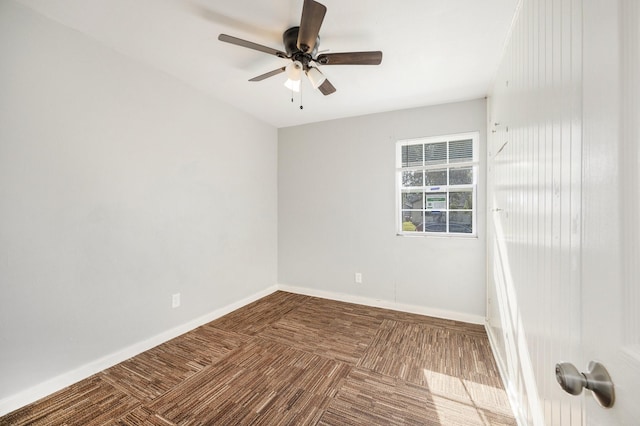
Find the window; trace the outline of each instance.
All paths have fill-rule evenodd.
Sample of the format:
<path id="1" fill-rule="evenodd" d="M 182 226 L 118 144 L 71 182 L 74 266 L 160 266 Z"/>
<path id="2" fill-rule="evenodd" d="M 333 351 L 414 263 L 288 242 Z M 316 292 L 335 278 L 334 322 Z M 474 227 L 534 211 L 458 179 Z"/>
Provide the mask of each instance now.
<path id="1" fill-rule="evenodd" d="M 396 148 L 397 177 L 398 235 L 476 235 L 476 192 L 478 168 L 478 132 L 398 141 Z"/>

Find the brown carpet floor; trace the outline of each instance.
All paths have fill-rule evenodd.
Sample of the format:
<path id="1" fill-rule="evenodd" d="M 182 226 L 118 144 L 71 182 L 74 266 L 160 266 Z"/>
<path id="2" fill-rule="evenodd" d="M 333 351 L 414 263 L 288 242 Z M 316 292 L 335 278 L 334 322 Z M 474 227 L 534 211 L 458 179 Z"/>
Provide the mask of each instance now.
<path id="1" fill-rule="evenodd" d="M 480 326 L 282 292 L 277 292 L 21 409 L 0 418 L 0 425 L 321 425 L 516 425 L 484 329 Z"/>

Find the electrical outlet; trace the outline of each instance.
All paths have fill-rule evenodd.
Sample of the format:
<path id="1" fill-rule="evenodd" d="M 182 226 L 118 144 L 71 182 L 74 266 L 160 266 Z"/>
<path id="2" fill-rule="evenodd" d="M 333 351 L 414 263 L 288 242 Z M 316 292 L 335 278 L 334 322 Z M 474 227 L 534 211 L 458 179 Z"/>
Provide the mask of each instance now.
<path id="1" fill-rule="evenodd" d="M 362 273 L 357 272 L 356 274 L 355 272 L 355 283 L 360 284 L 362 283 Z"/>
<path id="2" fill-rule="evenodd" d="M 172 308 L 176 308 L 180 306 L 181 303 L 180 298 L 180 293 L 177 293 L 172 295 Z"/>

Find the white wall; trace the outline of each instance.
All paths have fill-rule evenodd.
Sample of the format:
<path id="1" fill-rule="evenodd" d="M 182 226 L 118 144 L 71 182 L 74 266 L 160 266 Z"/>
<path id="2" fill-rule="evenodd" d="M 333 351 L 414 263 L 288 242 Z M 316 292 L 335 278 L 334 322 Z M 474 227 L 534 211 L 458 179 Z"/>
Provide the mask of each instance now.
<path id="1" fill-rule="evenodd" d="M 42 382 L 276 285 L 277 253 L 277 130 L 209 97 L 172 78 L 133 61 L 14 2 L 0 1 L 0 237 L 0 401 Z M 182 307 L 171 309 L 171 293 L 182 294 Z"/>
<path id="2" fill-rule="evenodd" d="M 485 214 L 484 171 L 486 120 L 486 101 L 482 99 L 471 101 L 364 116 L 280 129 L 279 137 L 278 191 L 279 283 L 314 294 L 325 293 L 347 299 L 473 321 L 483 321 L 485 313 Z M 478 195 L 478 239 L 460 238 L 396 237 L 395 158 L 395 142 L 400 139 L 447 134 L 477 130 L 480 134 L 481 176 Z M 354 272 L 363 273 L 363 284 L 354 284 Z"/>
<path id="3" fill-rule="evenodd" d="M 488 298 L 488 331 L 509 391 L 513 397 L 521 424 L 582 425 L 581 399 L 564 394 L 556 382 L 553 370 L 557 362 L 579 360 L 581 297 L 580 276 L 581 272 L 582 192 L 582 2 L 578 0 L 523 0 L 489 100 L 490 137 L 488 144 Z"/>

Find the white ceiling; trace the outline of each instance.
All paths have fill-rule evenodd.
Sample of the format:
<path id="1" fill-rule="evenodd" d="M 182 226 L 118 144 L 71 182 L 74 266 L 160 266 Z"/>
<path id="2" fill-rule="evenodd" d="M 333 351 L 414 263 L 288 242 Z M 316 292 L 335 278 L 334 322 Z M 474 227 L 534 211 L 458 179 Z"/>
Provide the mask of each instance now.
<path id="1" fill-rule="evenodd" d="M 224 33 L 282 50 L 282 33 L 288 28 L 299 24 L 303 0 L 18 0 L 42 14 L 83 33 L 116 50 L 173 76 L 277 127 L 283 127 L 344 117 L 478 98 L 486 95 L 499 63 L 518 0 L 319 0 L 328 8 L 320 33 L 320 51 L 336 52 L 383 50 L 383 60 L 380 66 L 325 66 L 320 68 L 337 89 L 337 93 L 325 97 L 307 82 L 303 82 L 301 102 L 298 94 L 291 103 L 291 92 L 282 85 L 287 78 L 282 74 L 260 82 L 248 82 L 250 78 L 286 65 L 287 61 L 267 54 L 217 41 L 217 35 Z"/>

